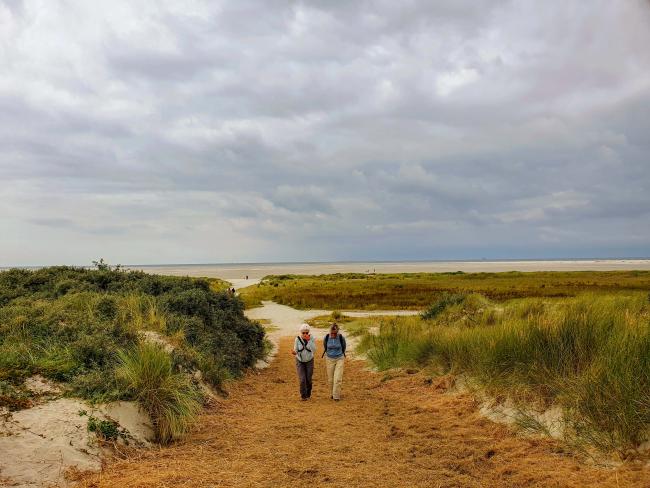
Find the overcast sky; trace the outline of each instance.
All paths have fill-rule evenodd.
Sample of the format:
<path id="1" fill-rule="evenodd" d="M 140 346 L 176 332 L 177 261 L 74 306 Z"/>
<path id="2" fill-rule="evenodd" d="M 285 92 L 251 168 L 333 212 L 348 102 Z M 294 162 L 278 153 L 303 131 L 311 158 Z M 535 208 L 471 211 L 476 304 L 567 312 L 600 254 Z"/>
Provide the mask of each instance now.
<path id="1" fill-rule="evenodd" d="M 99 257 L 125 264 L 276 261 L 534 258 L 650 255 L 650 3 L 646 0 L 473 1 L 177 1 L 0 0 L 0 265 L 85 264 Z"/>

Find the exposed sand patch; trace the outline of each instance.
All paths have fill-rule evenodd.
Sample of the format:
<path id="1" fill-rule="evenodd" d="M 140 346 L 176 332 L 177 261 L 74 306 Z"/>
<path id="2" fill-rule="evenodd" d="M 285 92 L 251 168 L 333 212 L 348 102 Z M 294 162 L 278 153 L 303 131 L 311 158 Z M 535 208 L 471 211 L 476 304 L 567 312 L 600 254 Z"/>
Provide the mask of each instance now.
<path id="1" fill-rule="evenodd" d="M 379 316 L 410 316 L 419 315 L 422 311 L 414 310 L 388 310 L 380 311 L 382 310 L 364 311 L 347 311 L 343 310 L 342 312 L 345 316 L 357 318 L 361 318 Z"/>
<path id="2" fill-rule="evenodd" d="M 228 279 L 228 280 L 236 290 L 257 284 L 262 280 L 258 278 L 256 279 Z"/>
<path id="3" fill-rule="evenodd" d="M 101 465 L 99 448 L 87 431 L 87 418 L 79 416 L 78 412 L 89 407 L 80 400 L 61 398 L 32 408 L 14 412 L 8 421 L 2 423 L 0 441 L 0 453 L 11 453 L 11 456 L 0 456 L 0 475 L 11 480 L 18 486 L 43 486 L 47 484 L 57 484 L 63 481 L 63 474 L 67 467 L 74 466 L 81 470 L 98 470 Z"/>
<path id="4" fill-rule="evenodd" d="M 35 394 L 40 395 L 56 395 L 62 393 L 61 387 L 55 383 L 47 379 L 40 375 L 35 375 L 25 380 L 24 385 L 26 389 Z"/>
<path id="5" fill-rule="evenodd" d="M 80 411 L 84 410 L 98 418 L 110 418 L 116 421 L 131 434 L 136 443 L 147 444 L 153 432 L 147 415 L 141 412 L 134 402 L 116 402 L 94 408 L 79 399 L 59 398 L 33 407 L 8 414 L 0 424 L 0 453 L 9 454 L 0 456 L 0 485 L 24 487 L 62 486 L 66 484 L 64 473 L 68 468 L 73 467 L 80 471 L 97 470 L 101 467 L 102 452 L 95 435 L 87 430 L 88 417 L 79 415 Z"/>
<path id="6" fill-rule="evenodd" d="M 481 404 L 479 411 L 492 421 L 509 425 L 517 425 L 528 419 L 536 422 L 542 430 L 555 439 L 563 439 L 565 435 L 565 429 L 566 423 L 564 419 L 564 412 L 560 406 L 554 406 L 543 411 L 536 411 L 531 408 L 524 411 L 509 399 L 502 403 L 495 402 L 494 400 L 485 399 Z"/>
<path id="7" fill-rule="evenodd" d="M 105 404 L 97 407 L 102 416 L 113 420 L 120 424 L 120 426 L 126 429 L 136 442 L 145 446 L 149 446 L 154 439 L 154 433 L 150 418 L 139 406 L 136 402 L 128 401 L 118 401 Z"/>
<path id="8" fill-rule="evenodd" d="M 168 353 L 173 353 L 174 347 L 165 336 L 158 332 L 150 330 L 143 330 L 139 333 L 145 341 L 160 346 Z"/>

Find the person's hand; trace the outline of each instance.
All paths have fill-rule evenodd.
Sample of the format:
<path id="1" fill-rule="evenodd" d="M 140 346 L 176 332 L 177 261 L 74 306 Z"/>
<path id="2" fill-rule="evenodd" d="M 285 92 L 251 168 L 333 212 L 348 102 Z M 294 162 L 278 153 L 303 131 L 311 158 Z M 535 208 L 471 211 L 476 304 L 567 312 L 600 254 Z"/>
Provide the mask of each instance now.
<path id="1" fill-rule="evenodd" d="M 296 355 L 296 351 L 295 350 L 291 350 L 292 355 L 296 356 L 294 355 Z"/>

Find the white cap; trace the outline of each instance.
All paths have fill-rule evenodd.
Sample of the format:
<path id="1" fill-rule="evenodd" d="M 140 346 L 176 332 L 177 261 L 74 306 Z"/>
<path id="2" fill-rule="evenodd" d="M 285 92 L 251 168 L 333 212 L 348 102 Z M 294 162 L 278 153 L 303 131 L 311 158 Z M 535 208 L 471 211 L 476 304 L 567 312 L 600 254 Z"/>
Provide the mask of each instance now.
<path id="1" fill-rule="evenodd" d="M 310 330 L 310 326 L 306 323 L 303 323 L 300 327 L 300 332 L 304 331 L 308 331 Z"/>

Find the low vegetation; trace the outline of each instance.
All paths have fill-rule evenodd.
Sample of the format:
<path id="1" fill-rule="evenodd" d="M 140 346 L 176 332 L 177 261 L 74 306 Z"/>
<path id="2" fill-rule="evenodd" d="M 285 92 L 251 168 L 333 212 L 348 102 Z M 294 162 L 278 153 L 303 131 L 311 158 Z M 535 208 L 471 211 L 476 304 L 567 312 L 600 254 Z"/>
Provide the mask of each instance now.
<path id="1" fill-rule="evenodd" d="M 555 300 L 531 298 L 495 304 L 479 294 L 444 296 L 435 302 L 421 316 L 386 318 L 378 322 L 378 333 L 365 333 L 360 346 L 379 369 L 409 366 L 432 368 L 440 373 L 465 373 L 495 397 L 507 397 L 523 404 L 536 404 L 544 408 L 558 403 L 564 410 L 568 437 L 605 450 L 614 449 L 624 452 L 635 449 L 649 439 L 650 429 L 650 298 L 648 293 L 584 294 L 577 297 Z"/>
<path id="2" fill-rule="evenodd" d="M 160 344 L 141 343 L 137 348 L 127 351 L 119 351 L 120 363 L 116 371 L 117 379 L 125 386 L 127 391 L 138 401 L 147 412 L 152 420 L 158 442 L 165 443 L 181 436 L 189 430 L 201 408 L 199 391 L 195 388 L 188 376 L 177 370 L 174 366 L 172 358 Z"/>
<path id="3" fill-rule="evenodd" d="M 650 271 L 626 271 L 588 272 L 553 272 L 451 273 L 373 274 L 350 273 L 314 276 L 284 275 L 266 277 L 261 283 L 241 290 L 241 295 L 248 307 L 259 306 L 262 300 L 270 300 L 297 308 L 321 308 L 333 310 L 355 310 L 424 309 L 443 295 L 452 296 L 458 294 L 478 293 L 492 300 L 503 301 L 516 298 L 539 297 L 572 297 L 584 292 L 605 293 L 616 291 L 650 290 Z"/>
<path id="4" fill-rule="evenodd" d="M 36 374 L 64 383 L 67 394 L 98 402 L 122 399 L 138 400 L 151 415 L 158 440 L 167 442 L 182 435 L 191 424 L 200 404 L 196 381 L 189 373 L 200 370 L 203 379 L 219 389 L 225 379 L 237 376 L 264 354 L 264 332 L 261 326 L 244 318 L 242 301 L 221 290 L 227 288 L 222 281 L 152 275 L 113 268 L 100 261 L 94 269 L 67 267 L 51 267 L 33 271 L 16 269 L 0 272 L 0 405 L 14 409 L 29 406 L 30 398 L 23 385 L 24 380 Z"/>

